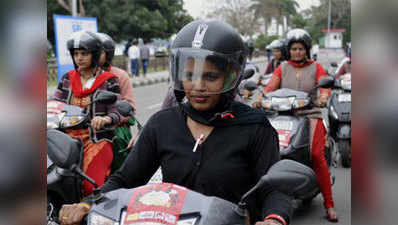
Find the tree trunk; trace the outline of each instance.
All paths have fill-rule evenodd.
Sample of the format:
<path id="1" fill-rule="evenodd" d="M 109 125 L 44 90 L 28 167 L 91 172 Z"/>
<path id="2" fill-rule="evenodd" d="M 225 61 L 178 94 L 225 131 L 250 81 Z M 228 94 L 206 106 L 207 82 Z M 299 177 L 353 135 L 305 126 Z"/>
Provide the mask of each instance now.
<path id="1" fill-rule="evenodd" d="M 72 11 L 71 6 L 67 4 L 64 0 L 57 0 L 58 3 L 65 9 L 69 12 L 71 12 Z"/>
<path id="2" fill-rule="evenodd" d="M 79 0 L 79 14 L 81 17 L 85 17 L 86 14 L 85 11 L 83 3 L 83 0 Z"/>

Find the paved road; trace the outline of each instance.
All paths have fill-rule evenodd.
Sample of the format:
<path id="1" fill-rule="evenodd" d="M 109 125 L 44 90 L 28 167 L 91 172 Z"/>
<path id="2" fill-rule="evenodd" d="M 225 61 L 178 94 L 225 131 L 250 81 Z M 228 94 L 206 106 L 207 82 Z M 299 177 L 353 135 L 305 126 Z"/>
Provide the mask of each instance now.
<path id="1" fill-rule="evenodd" d="M 351 169 L 337 168 L 333 170 L 336 177 L 336 182 L 333 188 L 334 197 L 336 208 L 340 221 L 335 224 L 344 225 L 351 225 Z M 168 87 L 168 83 L 159 83 L 148 86 L 138 87 L 134 89 L 137 101 L 137 118 L 140 122 L 145 123 L 153 113 L 159 110 L 165 95 Z M 321 196 L 317 196 L 309 207 L 300 206 L 295 212 L 292 224 L 295 225 L 316 225 L 331 224 L 324 218 L 325 212 L 322 205 L 323 201 Z M 329 53 L 330 59 L 326 59 L 325 55 L 320 55 L 320 63 L 325 66 L 332 61 L 338 61 L 341 57 L 340 53 L 333 54 Z M 265 63 L 258 63 L 261 73 L 263 73 L 265 69 Z"/>

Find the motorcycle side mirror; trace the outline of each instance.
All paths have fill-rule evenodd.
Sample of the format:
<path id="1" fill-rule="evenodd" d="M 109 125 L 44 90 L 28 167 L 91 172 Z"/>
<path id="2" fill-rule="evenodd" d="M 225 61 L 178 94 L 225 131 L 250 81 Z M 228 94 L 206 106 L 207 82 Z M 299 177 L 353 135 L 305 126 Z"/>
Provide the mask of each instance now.
<path id="1" fill-rule="evenodd" d="M 242 79 L 243 80 L 251 78 L 255 73 L 256 72 L 252 69 L 248 69 L 244 71 Z"/>
<path id="2" fill-rule="evenodd" d="M 94 180 L 89 177 L 83 172 L 81 170 L 78 166 L 80 155 L 80 149 L 81 145 L 80 142 L 72 138 L 66 134 L 57 130 L 47 130 L 47 153 L 49 157 L 54 163 L 57 166 L 64 169 L 70 170 L 78 174 L 86 179 L 93 184 L 96 189 L 98 189 L 98 185 L 96 184 Z"/>
<path id="3" fill-rule="evenodd" d="M 100 90 L 102 91 L 98 91 L 97 95 L 94 97 L 94 101 L 95 103 L 108 104 L 112 104 L 116 102 L 117 100 L 117 94 L 114 93 L 109 91 L 104 91 Z"/>
<path id="4" fill-rule="evenodd" d="M 116 108 L 119 113 L 124 117 L 126 117 L 133 116 L 133 112 L 134 110 L 130 103 L 129 103 L 125 100 L 121 100 L 123 101 L 118 101 L 116 104 Z"/>
<path id="5" fill-rule="evenodd" d="M 51 129 L 53 130 L 47 130 L 47 153 L 49 157 L 53 162 L 58 167 L 66 169 L 70 169 L 74 164 L 78 163 L 79 159 L 79 146 L 78 142 L 69 136 L 64 133 L 57 130 Z"/>
<path id="6" fill-rule="evenodd" d="M 332 88 L 334 85 L 334 78 L 330 76 L 329 76 L 322 78 L 316 86 L 316 88 Z"/>
<path id="7" fill-rule="evenodd" d="M 264 176 L 260 179 L 258 183 L 242 197 L 239 203 L 239 210 L 245 209 L 247 201 L 257 190 L 262 189 L 266 189 L 271 187 L 289 196 L 304 195 L 312 190 L 316 187 L 317 183 L 316 176 L 312 169 L 302 164 L 292 160 L 285 159 L 278 162 L 273 165 Z"/>
<path id="8" fill-rule="evenodd" d="M 337 63 L 335 62 L 331 62 L 330 65 L 332 67 L 338 67 Z"/>

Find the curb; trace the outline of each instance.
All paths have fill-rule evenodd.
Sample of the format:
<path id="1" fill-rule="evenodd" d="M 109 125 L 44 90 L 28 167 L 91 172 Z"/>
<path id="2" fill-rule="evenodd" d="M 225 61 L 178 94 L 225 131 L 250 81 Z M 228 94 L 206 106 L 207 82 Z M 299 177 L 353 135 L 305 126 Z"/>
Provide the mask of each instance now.
<path id="1" fill-rule="evenodd" d="M 137 87 L 150 85 L 163 82 L 167 82 L 169 79 L 168 75 L 164 75 L 164 76 L 153 77 L 147 78 L 140 80 L 136 80 L 132 78 L 131 77 L 131 82 L 133 87 Z"/>

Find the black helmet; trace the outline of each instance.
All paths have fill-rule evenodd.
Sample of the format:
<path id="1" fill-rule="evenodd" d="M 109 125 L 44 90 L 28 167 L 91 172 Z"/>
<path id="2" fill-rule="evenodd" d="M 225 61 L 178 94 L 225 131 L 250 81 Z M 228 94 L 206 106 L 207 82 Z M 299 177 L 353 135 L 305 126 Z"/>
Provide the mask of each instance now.
<path id="1" fill-rule="evenodd" d="M 78 67 L 73 57 L 74 49 L 84 49 L 92 53 L 92 60 L 91 67 L 95 67 L 98 66 L 99 60 L 101 53 L 102 49 L 102 45 L 100 39 L 95 33 L 88 31 L 80 31 L 72 34 L 70 38 L 68 39 L 67 44 L 67 48 L 69 51 L 71 55 L 75 68 L 76 69 Z"/>
<path id="2" fill-rule="evenodd" d="M 97 33 L 102 43 L 103 48 L 106 54 L 106 58 L 104 66 L 108 68 L 111 64 L 115 53 L 115 43 L 112 38 L 108 35 L 104 33 Z"/>
<path id="3" fill-rule="evenodd" d="M 184 93 L 183 81 L 187 80 L 191 81 L 196 78 L 196 80 L 204 80 L 208 79 L 207 74 L 202 73 L 205 65 L 205 61 L 211 62 L 219 71 L 223 71 L 224 80 L 222 89 L 216 90 L 210 90 L 206 85 L 207 93 L 210 94 L 235 93 L 241 80 L 242 74 L 246 63 L 247 49 L 244 42 L 236 31 L 229 25 L 219 21 L 213 20 L 198 20 L 185 25 L 178 33 L 171 47 L 170 62 L 171 78 L 172 84 L 179 102 L 183 99 Z M 184 71 L 188 65 L 192 68 L 193 71 Z"/>
<path id="4" fill-rule="evenodd" d="M 290 59 L 290 49 L 293 43 L 302 43 L 306 49 L 306 54 L 308 59 L 311 59 L 311 55 L 310 53 L 312 45 L 312 39 L 308 32 L 302 29 L 293 29 L 287 33 L 287 45 L 288 55 L 288 59 Z"/>

